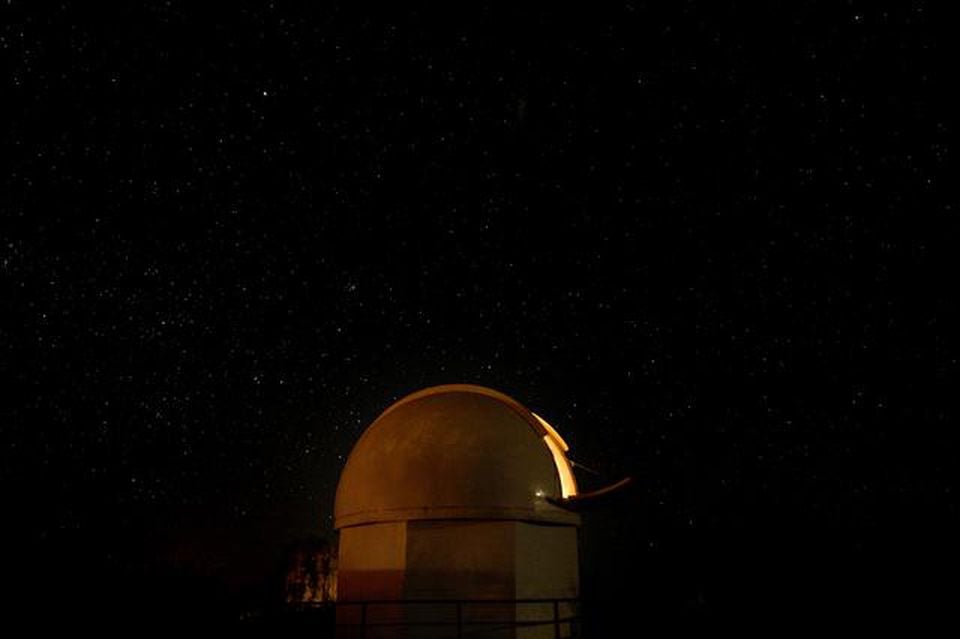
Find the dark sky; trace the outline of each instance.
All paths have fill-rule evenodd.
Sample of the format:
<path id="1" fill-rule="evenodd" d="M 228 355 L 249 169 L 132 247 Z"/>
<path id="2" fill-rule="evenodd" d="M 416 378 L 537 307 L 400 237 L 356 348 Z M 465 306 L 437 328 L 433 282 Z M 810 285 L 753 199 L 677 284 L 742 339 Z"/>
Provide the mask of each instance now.
<path id="1" fill-rule="evenodd" d="M 239 2 L 206 11 L 196 3 L 138 3 L 118 9 L 71 2 L 55 8 L 15 0 L 0 7 L 0 94 L 7 115 L 0 131 L 0 274 L 4 524 L 31 556 L 66 557 L 88 568 L 132 574 L 166 562 L 230 579 L 261 572 L 275 548 L 310 533 L 331 536 L 334 489 L 345 458 L 362 430 L 395 399 L 429 384 L 475 382 L 508 392 L 556 425 L 578 459 L 611 480 L 633 474 L 637 488 L 585 527 L 585 551 L 601 574 L 612 559 L 589 545 L 593 538 L 662 576 L 686 565 L 666 600 L 707 610 L 724 589 L 715 564 L 732 547 L 755 566 L 792 557 L 901 557 L 955 518 L 956 411 L 955 265 L 957 218 L 954 70 L 943 18 L 928 2 L 770 2 L 758 7 L 714 2 L 625 3 L 612 7 L 389 11 Z"/>

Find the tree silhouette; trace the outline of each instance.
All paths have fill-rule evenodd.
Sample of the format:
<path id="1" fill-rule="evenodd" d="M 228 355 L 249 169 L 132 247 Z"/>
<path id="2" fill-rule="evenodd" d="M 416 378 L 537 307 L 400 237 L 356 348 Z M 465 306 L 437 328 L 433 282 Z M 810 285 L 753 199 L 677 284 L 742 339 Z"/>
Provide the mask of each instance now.
<path id="1" fill-rule="evenodd" d="M 287 555 L 287 568 L 285 582 L 285 601 L 290 605 L 307 604 L 320 604 L 332 602 L 336 599 L 336 570 L 337 566 L 336 549 L 325 539 L 314 536 L 292 542 Z"/>

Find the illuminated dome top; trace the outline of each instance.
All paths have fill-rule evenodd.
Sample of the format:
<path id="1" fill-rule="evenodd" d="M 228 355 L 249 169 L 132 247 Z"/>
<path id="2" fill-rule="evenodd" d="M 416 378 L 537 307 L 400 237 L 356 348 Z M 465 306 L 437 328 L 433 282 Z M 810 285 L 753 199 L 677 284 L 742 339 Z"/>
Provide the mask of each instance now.
<path id="1" fill-rule="evenodd" d="M 335 507 L 336 528 L 380 522 L 426 519 L 504 519 L 576 524 L 580 517 L 550 502 L 576 495 L 576 486 L 565 452 L 567 448 L 560 436 L 544 421 L 510 397 L 491 389 L 470 385 L 446 385 L 425 389 L 403 398 L 386 410 L 364 433 L 352 451 L 339 481 Z"/>

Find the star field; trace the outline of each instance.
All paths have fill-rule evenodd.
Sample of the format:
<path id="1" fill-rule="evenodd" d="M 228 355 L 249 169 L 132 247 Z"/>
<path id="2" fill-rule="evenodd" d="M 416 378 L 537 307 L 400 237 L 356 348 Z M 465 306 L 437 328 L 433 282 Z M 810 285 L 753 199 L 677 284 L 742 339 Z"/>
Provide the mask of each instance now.
<path id="1" fill-rule="evenodd" d="M 128 575 L 172 563 L 231 582 L 255 579 L 283 544 L 314 533 L 331 537 L 333 497 L 339 472 L 360 432 L 391 402 L 426 385 L 456 382 L 481 383 L 511 394 L 553 423 L 571 445 L 571 456 L 612 481 L 632 474 L 638 487 L 584 527 L 585 585 L 599 589 L 620 560 L 643 568 L 658 585 L 637 590 L 662 610 L 714 614 L 732 604 L 724 576 L 744 569 L 738 592 L 756 598 L 772 582 L 800 602 L 818 570 L 852 560 L 859 576 L 836 579 L 815 599 L 833 606 L 846 586 L 862 591 L 874 575 L 860 570 L 897 540 L 938 539 L 956 514 L 953 379 L 957 373 L 955 291 L 941 279 L 955 268 L 957 193 L 951 172 L 956 115 L 947 39 L 931 3 L 802 2 L 756 9 L 689 2 L 568 10 L 382 10 L 239 3 L 219 12 L 172 1 L 111 10 L 68 3 L 46 9 L 15 1 L 0 7 L 0 64 L 7 121 L 0 134 L 0 286 L 2 291 L 3 483 L 18 543 L 33 551 Z M 799 572 L 795 581 L 766 574 L 769 556 Z"/>

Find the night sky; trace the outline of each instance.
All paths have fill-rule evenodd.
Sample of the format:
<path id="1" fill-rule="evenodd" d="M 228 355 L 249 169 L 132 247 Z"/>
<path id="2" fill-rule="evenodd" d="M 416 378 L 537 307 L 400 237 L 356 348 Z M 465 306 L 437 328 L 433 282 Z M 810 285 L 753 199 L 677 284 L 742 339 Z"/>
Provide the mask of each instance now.
<path id="1" fill-rule="evenodd" d="M 630 594 L 644 614 L 662 619 L 747 614 L 756 602 L 791 614 L 875 610 L 878 603 L 940 606 L 924 583 L 956 562 L 947 544 L 956 507 L 956 323 L 957 214 L 955 69 L 945 18 L 928 2 L 769 2 L 760 7 L 713 2 L 618 3 L 616 7 L 377 10 L 238 2 L 213 10 L 192 2 L 45 5 L 15 0 L 0 6 L 0 267 L 1 495 L 14 586 L 34 599 L 56 574 L 82 575 L 91 601 L 170 572 L 220 583 L 230 592 L 263 578 L 286 543 L 314 534 L 333 539 L 331 511 L 338 474 L 359 434 L 391 402 L 424 386 L 465 381 L 503 390 L 547 418 L 570 443 L 572 458 L 601 472 L 587 487 L 634 476 L 634 488 L 584 519 L 584 596 L 611 595 L 610 574 L 637 570 Z"/>

